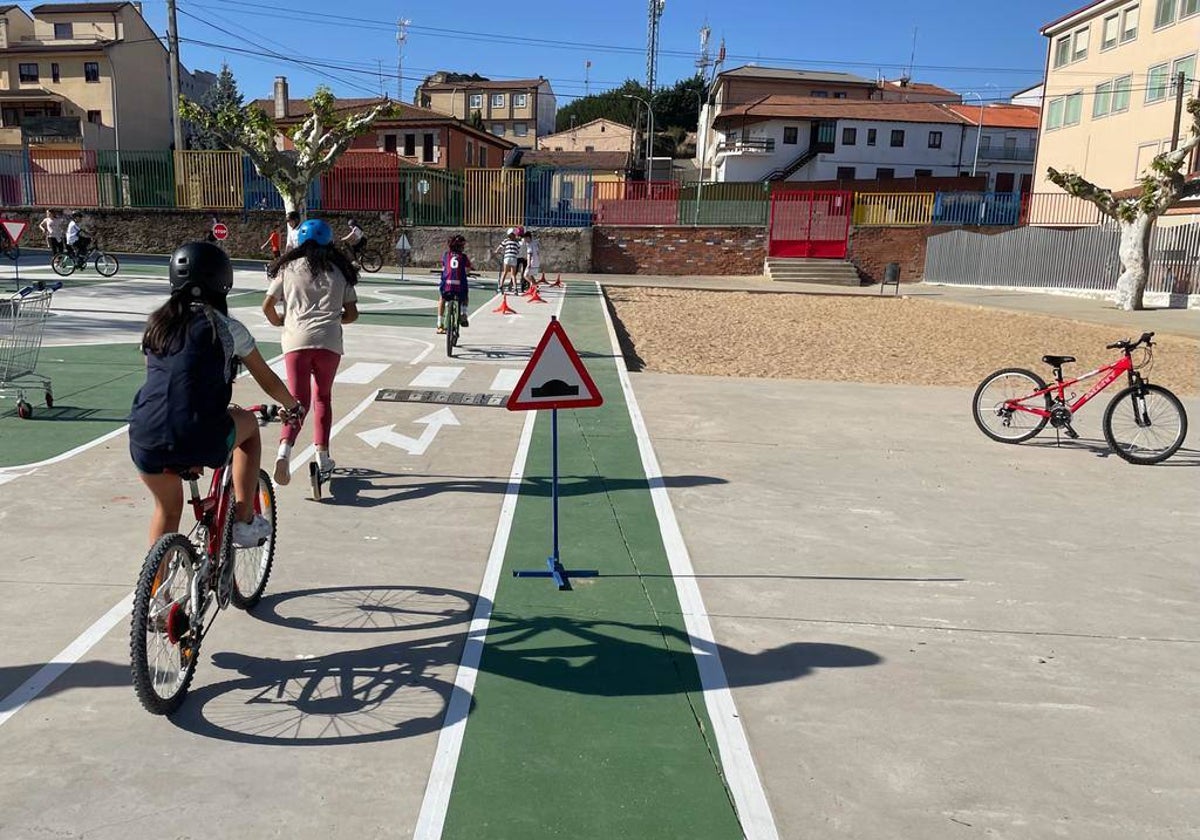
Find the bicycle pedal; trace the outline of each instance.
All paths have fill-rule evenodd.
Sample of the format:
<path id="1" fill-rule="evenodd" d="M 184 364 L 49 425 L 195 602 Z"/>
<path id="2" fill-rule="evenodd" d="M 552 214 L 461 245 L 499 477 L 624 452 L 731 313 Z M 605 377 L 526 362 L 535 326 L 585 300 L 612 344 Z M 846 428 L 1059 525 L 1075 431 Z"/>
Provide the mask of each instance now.
<path id="1" fill-rule="evenodd" d="M 1079 438 L 1081 436 L 1073 428 L 1072 426 L 1068 425 L 1063 428 L 1068 437 L 1074 440 Z"/>

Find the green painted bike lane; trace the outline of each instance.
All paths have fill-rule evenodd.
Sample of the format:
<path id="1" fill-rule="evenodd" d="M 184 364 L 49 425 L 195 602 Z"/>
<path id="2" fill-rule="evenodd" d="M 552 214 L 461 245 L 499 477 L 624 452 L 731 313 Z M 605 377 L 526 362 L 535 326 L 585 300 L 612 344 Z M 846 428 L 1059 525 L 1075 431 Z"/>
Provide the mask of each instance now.
<path id="1" fill-rule="evenodd" d="M 480 838 L 739 838 L 743 836 L 723 779 L 689 643 L 603 316 L 603 298 L 596 292 L 572 288 L 561 320 L 606 400 L 602 408 L 559 412 L 561 559 L 567 569 L 599 569 L 600 577 L 574 579 L 572 592 L 559 592 L 548 578 L 512 578 L 512 569 L 543 569 L 550 542 L 550 416 L 538 415 L 478 675 L 442 837 L 457 840 Z"/>

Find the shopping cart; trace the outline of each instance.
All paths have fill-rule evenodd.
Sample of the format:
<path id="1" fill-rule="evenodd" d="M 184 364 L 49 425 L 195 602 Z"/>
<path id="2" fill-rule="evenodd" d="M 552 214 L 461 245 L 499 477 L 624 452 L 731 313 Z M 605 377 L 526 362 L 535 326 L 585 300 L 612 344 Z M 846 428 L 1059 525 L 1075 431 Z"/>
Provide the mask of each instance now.
<path id="1" fill-rule="evenodd" d="M 32 416 L 32 406 L 25 398 L 25 391 L 39 387 L 43 390 L 46 407 L 53 407 L 53 397 L 50 379 L 36 372 L 45 326 L 53 293 L 62 287 L 61 282 L 49 287 L 40 284 L 22 289 L 7 300 L 0 300 L 0 399 L 15 393 L 17 397 L 17 415 L 25 420 Z"/>

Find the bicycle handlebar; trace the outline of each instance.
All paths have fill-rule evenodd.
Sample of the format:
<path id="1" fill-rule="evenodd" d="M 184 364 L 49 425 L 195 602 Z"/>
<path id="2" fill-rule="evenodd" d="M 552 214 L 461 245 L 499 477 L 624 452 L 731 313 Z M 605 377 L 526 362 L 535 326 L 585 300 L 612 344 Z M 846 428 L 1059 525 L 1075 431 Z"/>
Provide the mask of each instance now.
<path id="1" fill-rule="evenodd" d="M 1131 351 L 1144 343 L 1148 346 L 1153 345 L 1151 340 L 1155 333 L 1153 332 L 1145 332 L 1135 341 L 1128 339 L 1116 342 L 1106 345 L 1106 349 L 1121 349 L 1127 351 Z"/>

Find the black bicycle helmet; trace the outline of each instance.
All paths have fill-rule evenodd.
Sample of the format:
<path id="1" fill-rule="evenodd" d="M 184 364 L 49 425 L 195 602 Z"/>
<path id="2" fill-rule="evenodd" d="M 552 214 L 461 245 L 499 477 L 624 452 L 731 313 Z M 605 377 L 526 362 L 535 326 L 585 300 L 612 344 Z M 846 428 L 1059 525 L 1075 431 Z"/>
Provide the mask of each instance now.
<path id="1" fill-rule="evenodd" d="M 465 237 L 460 234 L 451 236 L 447 244 L 450 251 L 459 251 L 465 246 L 466 242 Z"/>
<path id="2" fill-rule="evenodd" d="M 223 250 L 213 243 L 198 241 L 182 245 L 170 257 L 169 274 L 172 293 L 189 287 L 193 297 L 224 298 L 233 286 L 233 269 L 229 258 Z"/>

